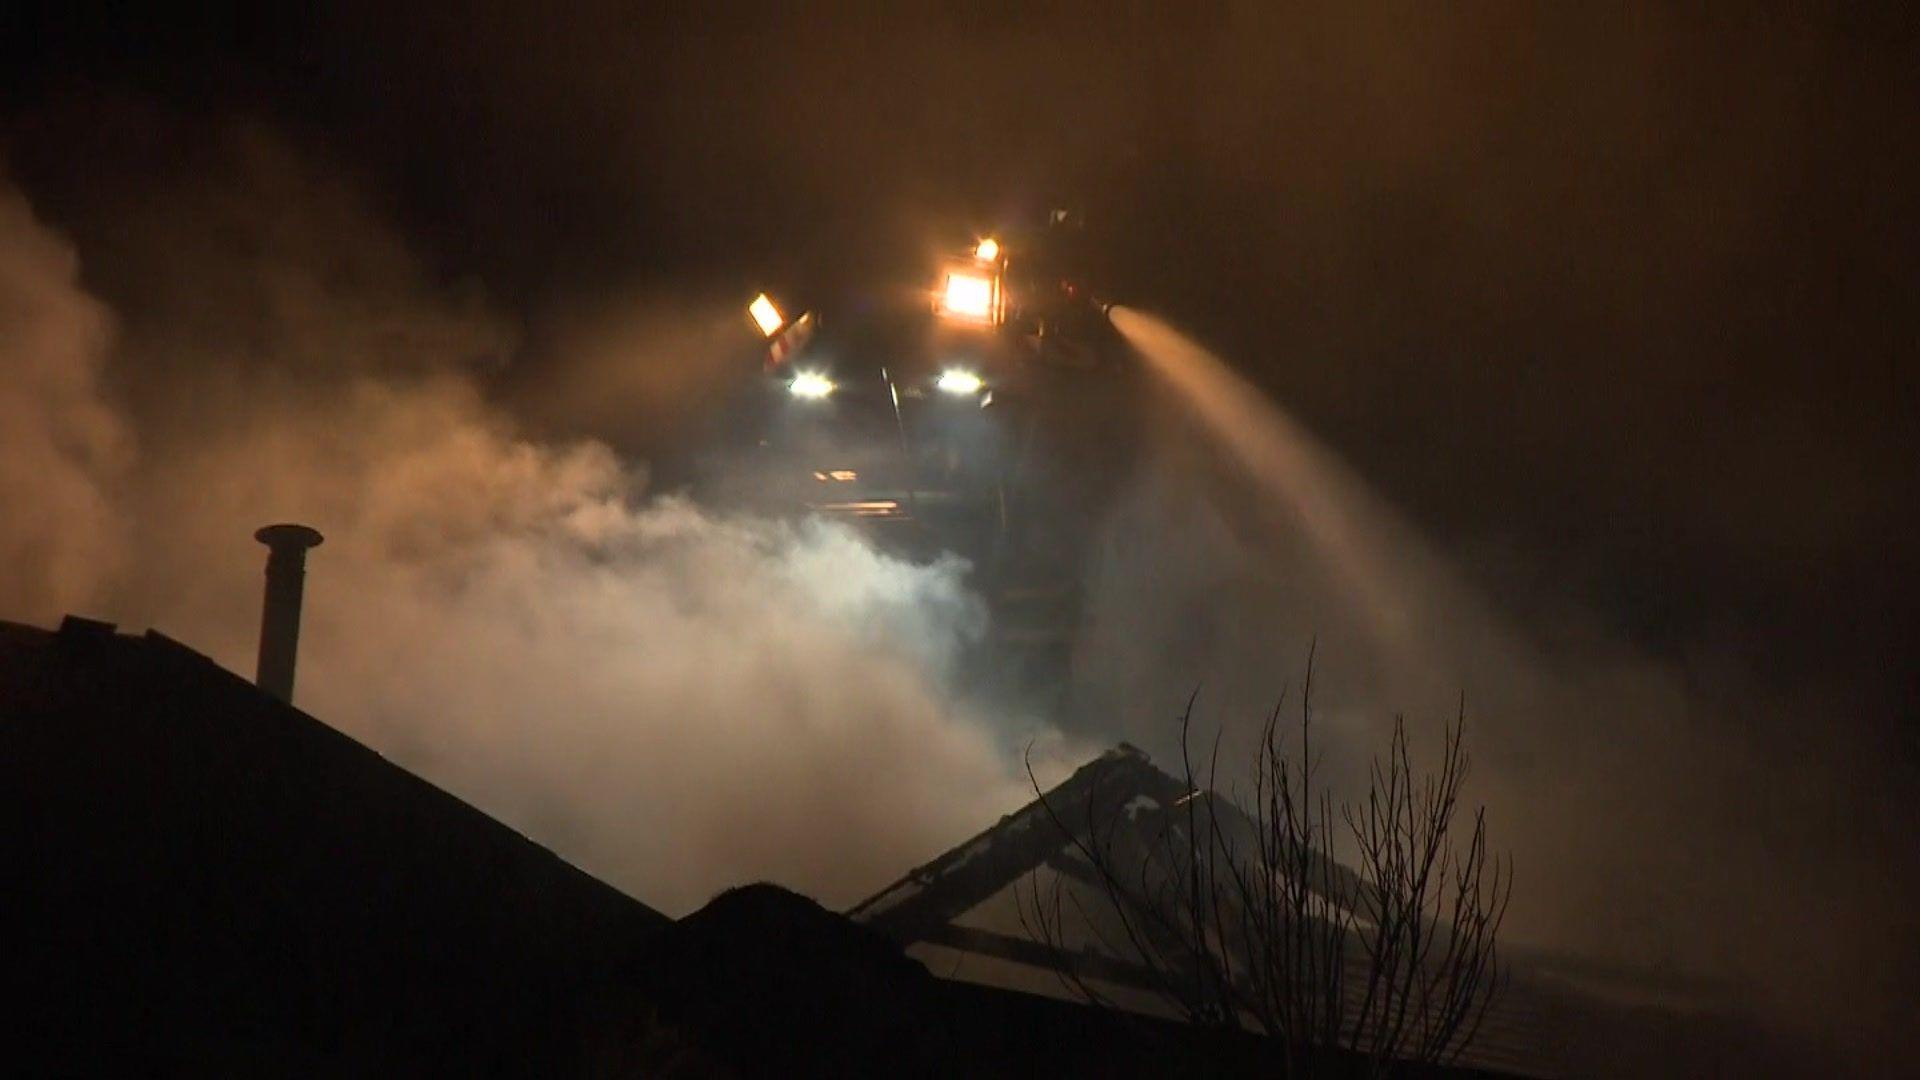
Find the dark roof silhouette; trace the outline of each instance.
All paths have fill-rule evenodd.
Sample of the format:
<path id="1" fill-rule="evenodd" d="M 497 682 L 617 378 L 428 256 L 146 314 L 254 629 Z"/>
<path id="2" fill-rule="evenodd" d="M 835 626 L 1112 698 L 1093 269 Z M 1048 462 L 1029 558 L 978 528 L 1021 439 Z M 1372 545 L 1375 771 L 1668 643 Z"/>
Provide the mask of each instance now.
<path id="1" fill-rule="evenodd" d="M 117 635 L 109 625 L 71 618 L 55 633 L 0 621 L 0 823 L 11 865 L 5 949 L 14 1064 L 38 1060 L 59 1072 L 392 1072 L 396 1071 L 563 1072 L 582 1054 L 582 1030 L 639 944 L 668 920 L 465 803 L 161 634 Z"/>
<path id="2" fill-rule="evenodd" d="M 850 909 L 849 916 L 884 934 L 947 978 L 1074 999 L 1059 971 L 1069 970 L 1101 989 L 1115 1005 L 1153 1015 L 1172 1015 L 1156 988 L 1165 977 L 1150 970 L 1116 921 L 1105 925 L 1112 894 L 1075 847 L 1096 832 L 1123 852 L 1123 874 L 1184 845 L 1186 804 L 1196 799 L 1230 837 L 1255 827 L 1242 811 L 1216 793 L 1199 791 L 1156 767 L 1144 752 L 1124 743 L 1096 758 L 1016 812 Z M 1766 1032 L 1743 1010 L 1732 988 L 1591 962 L 1539 949 L 1502 945 L 1502 957 L 1511 980 L 1459 1062 L 1464 1066 L 1525 1075 L 1685 1075 L 1737 1066 L 1789 1071 L 1812 1064 L 1807 1048 Z M 1041 933 L 1031 916 L 1035 886 L 1048 891 L 1057 882 L 1080 897 L 1060 909 L 1069 925 Z M 1365 886 L 1357 872 L 1322 855 L 1319 872 L 1339 881 L 1346 896 Z M 1365 974 L 1349 971 L 1350 990 L 1358 991 Z M 1348 962 L 1360 964 L 1365 951 L 1354 948 Z"/>
<path id="3" fill-rule="evenodd" d="M 57 633 L 0 621 L 0 825 L 16 874 L 6 896 L 9 1065 L 22 1074 L 789 1076 L 793 1075 L 1146 1076 L 1272 1072 L 1279 1062 L 1264 1040 L 1090 1010 L 1054 1000 L 935 978 L 884 935 L 773 885 L 733 889 L 677 924 L 590 877 L 496 821 L 160 634 L 120 635 L 109 625 L 70 618 Z"/>
<path id="4" fill-rule="evenodd" d="M 786 889 L 763 884 L 728 890 L 651 941 L 633 965 L 632 984 L 659 1025 L 705 1048 L 704 1052 L 742 1075 L 778 1075 L 782 1067 L 803 1058 L 818 1075 L 857 1075 L 884 1061 L 903 1073 L 924 1074 L 951 1059 L 951 1048 L 937 1019 L 937 988 L 925 969 L 886 938 Z"/>
<path id="5" fill-rule="evenodd" d="M 16 1074 L 430 1074 L 661 1076 L 915 1075 L 944 1076 L 1146 1076 L 1275 1073 L 1282 1063 L 1269 1041 L 993 987 L 949 965 L 929 971 L 915 950 L 953 930 L 953 948 L 982 956 L 1022 946 L 1013 936 L 969 922 L 1016 879 L 1059 854 L 1028 807 L 862 906 L 855 921 L 772 885 L 734 889 L 675 924 L 503 825 L 161 634 L 121 635 L 108 625 L 70 617 L 57 633 L 0 621 L 0 831 L 12 873 L 3 898 L 10 1065 Z M 1075 780 L 1122 805 L 1185 793 L 1138 752 L 1124 747 L 1085 767 Z M 1483 1075 L 1464 1070 L 1417 1070 L 1411 1076 Z M 1639 1030 L 1674 1031 L 1665 1013 Z"/>
<path id="6" fill-rule="evenodd" d="M 882 934 L 775 885 L 733 888 L 651 940 L 635 963 L 628 1033 L 616 1042 L 626 1053 L 605 1068 L 623 1075 L 690 1077 L 724 1076 L 1129 1077 L 1276 1075 L 1286 1067 L 1273 1042 L 1250 1034 L 1205 1029 L 935 977 Z M 1415 1069 L 1408 1077 L 1457 1078 L 1486 1075 L 1463 1070 Z M 1361 1062 L 1330 1058 L 1328 1075 L 1362 1075 Z"/>

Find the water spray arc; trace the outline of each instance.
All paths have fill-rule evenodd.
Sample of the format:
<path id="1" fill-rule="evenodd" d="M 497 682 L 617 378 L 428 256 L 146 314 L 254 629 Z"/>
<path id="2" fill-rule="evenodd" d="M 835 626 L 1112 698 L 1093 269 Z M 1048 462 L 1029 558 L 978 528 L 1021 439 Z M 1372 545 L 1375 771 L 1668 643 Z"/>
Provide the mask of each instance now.
<path id="1" fill-rule="evenodd" d="M 1209 438 L 1227 451 L 1259 496 L 1288 513 L 1316 555 L 1331 571 L 1371 637 L 1398 662 L 1442 674 L 1431 643 L 1450 628 L 1470 619 L 1478 631 L 1498 633 L 1484 603 L 1448 571 L 1437 554 L 1351 469 L 1283 409 L 1220 358 L 1158 318 L 1123 306 L 1112 306 L 1108 315 L 1122 337 L 1200 422 Z"/>

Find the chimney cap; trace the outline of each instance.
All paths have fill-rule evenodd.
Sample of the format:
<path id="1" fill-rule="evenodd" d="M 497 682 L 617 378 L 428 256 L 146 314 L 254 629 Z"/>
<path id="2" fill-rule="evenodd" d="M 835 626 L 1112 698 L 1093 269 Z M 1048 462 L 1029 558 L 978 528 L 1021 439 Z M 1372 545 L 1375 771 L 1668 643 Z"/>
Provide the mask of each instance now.
<path id="1" fill-rule="evenodd" d="M 254 533 L 255 539 L 275 550 L 287 549 L 302 550 L 318 546 L 324 541 L 322 534 L 305 524 L 281 523 L 262 527 Z"/>

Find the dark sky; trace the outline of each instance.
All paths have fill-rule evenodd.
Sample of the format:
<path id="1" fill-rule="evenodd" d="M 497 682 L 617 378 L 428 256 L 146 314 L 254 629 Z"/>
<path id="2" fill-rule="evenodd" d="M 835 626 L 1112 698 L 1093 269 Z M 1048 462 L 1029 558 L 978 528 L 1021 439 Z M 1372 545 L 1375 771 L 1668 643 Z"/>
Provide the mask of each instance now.
<path id="1" fill-rule="evenodd" d="M 1628 636 L 1659 652 L 1733 650 L 1788 678 L 1845 688 L 1862 714 L 1900 725 L 1913 719 L 1920 405 L 1914 308 L 1915 69 L 1910 16 L 1781 11 L 1700 16 L 1598 5 L 1383 6 L 1329 16 L 1254 4 L 1046 4 L 1015 17 L 976 4 L 889 5 L 884 17 L 847 9 L 688 11 L 592 2 L 526 5 L 258 5 L 164 17 L 138 8 L 11 7 L 5 19 L 5 153 L 10 171 L 54 224 L 85 233 L 88 190 L 133 185 L 193 122 L 237 118 L 269 126 L 357 178 L 442 278 L 474 280 L 530 332 L 581 295 L 643 285 L 726 292 L 766 279 L 803 279 L 834 260 L 909 260 L 923 238 L 954 223 L 988 223 L 1062 200 L 1086 206 L 1119 293 L 1170 315 L 1240 363 L 1511 604 L 1586 605 Z"/>

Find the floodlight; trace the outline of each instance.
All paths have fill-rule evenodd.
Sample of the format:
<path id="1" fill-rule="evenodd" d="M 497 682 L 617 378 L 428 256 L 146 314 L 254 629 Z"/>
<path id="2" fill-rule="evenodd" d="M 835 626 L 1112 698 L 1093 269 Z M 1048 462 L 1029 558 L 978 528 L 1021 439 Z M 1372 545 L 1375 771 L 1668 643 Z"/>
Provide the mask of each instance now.
<path id="1" fill-rule="evenodd" d="M 836 387 L 834 382 L 823 374 L 816 371 L 799 371 L 788 384 L 789 392 L 799 398 L 815 400 L 823 399 L 832 394 Z"/>
<path id="2" fill-rule="evenodd" d="M 983 388 L 984 383 L 980 376 L 973 372 L 964 369 L 952 368 L 941 372 L 936 381 L 936 386 L 940 391 L 957 396 L 968 396 L 976 394 Z"/>
<path id="3" fill-rule="evenodd" d="M 749 313 L 765 337 L 773 337 L 786 320 L 766 294 L 761 293 L 749 305 Z"/>
<path id="4" fill-rule="evenodd" d="M 993 313 L 994 283 L 991 277 L 951 270 L 947 275 L 940 305 L 946 314 L 962 318 L 980 321 L 990 321 Z"/>

